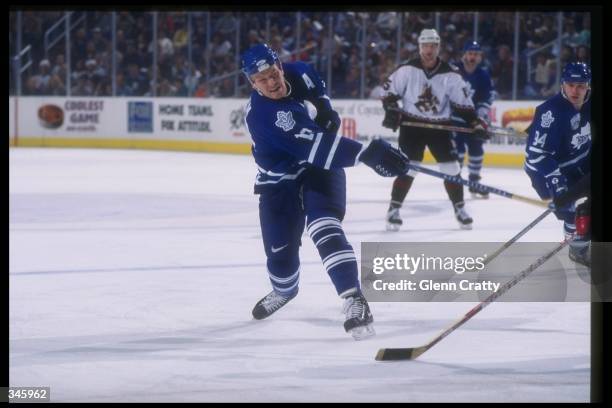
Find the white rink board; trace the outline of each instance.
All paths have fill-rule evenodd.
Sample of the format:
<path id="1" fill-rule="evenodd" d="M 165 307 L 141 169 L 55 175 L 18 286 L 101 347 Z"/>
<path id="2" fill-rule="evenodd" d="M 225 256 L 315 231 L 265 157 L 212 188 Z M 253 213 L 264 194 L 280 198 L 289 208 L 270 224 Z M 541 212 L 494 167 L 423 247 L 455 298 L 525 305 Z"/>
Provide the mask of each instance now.
<path id="1" fill-rule="evenodd" d="M 90 98 L 38 97 L 18 97 L 18 138 L 52 139 L 56 138 L 81 139 L 163 140 L 206 141 L 247 145 L 251 143 L 244 121 L 246 99 L 184 98 L 140 98 L 110 97 Z M 339 132 L 342 136 L 362 140 L 378 137 L 396 138 L 398 134 L 381 126 L 384 115 L 381 103 L 377 100 L 348 100 L 336 99 L 332 104 L 342 118 L 342 125 Z M 518 112 L 523 127 L 531 117 L 533 109 L 540 101 L 499 101 L 494 103 L 491 113 L 492 124 L 499 126 L 514 123 L 506 121 L 504 115 Z M 40 116 L 41 107 L 56 106 L 63 117 L 62 123 L 50 123 Z M 13 117 L 13 106 L 16 98 L 9 97 L 9 117 Z M 14 123 L 9 119 L 9 135 L 14 135 Z M 519 146 L 511 151 L 523 150 Z"/>

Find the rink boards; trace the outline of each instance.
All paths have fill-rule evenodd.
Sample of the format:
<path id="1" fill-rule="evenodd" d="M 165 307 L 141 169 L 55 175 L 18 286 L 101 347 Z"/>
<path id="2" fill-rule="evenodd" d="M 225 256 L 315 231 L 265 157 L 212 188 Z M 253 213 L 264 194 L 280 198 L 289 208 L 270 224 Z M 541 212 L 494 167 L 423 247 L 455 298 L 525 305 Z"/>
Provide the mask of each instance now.
<path id="1" fill-rule="evenodd" d="M 9 97 L 9 146 L 42 147 L 75 147 L 199 151 L 246 154 L 250 153 L 250 138 L 244 122 L 246 99 L 186 98 L 67 97 Z M 398 134 L 380 126 L 385 113 L 379 100 L 334 100 L 333 105 L 343 119 L 339 132 L 342 136 L 362 141 L 377 137 L 396 140 Z M 491 112 L 491 121 L 493 125 L 513 128 L 522 131 L 528 126 L 533 116 L 533 111 L 540 101 L 499 101 L 494 103 Z M 484 166 L 522 167 L 524 156 L 524 140 L 519 138 L 495 137 L 486 145 Z M 426 151 L 425 162 L 432 162 L 434 158 Z"/>

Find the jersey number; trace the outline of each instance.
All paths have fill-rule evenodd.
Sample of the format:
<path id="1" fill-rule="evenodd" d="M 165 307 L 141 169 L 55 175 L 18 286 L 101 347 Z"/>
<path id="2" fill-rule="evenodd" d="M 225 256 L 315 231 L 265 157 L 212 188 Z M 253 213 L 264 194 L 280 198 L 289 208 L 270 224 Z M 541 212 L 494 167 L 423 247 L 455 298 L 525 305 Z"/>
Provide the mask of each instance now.
<path id="1" fill-rule="evenodd" d="M 540 136 L 540 132 L 536 130 L 535 132 L 533 144 L 535 146 L 540 145 L 543 147 L 544 147 L 547 135 L 547 133 L 545 133 Z"/>
<path id="2" fill-rule="evenodd" d="M 297 138 L 303 138 L 308 140 L 311 141 L 313 140 L 315 136 L 314 132 L 311 130 L 307 128 L 301 128 L 300 133 L 296 133 L 294 136 Z M 321 133 L 316 135 L 317 136 L 322 135 L 322 131 Z"/>
<path id="3" fill-rule="evenodd" d="M 312 81 L 306 73 L 305 72 L 302 76 L 306 85 L 308 89 L 314 89 L 315 87 L 314 83 Z"/>

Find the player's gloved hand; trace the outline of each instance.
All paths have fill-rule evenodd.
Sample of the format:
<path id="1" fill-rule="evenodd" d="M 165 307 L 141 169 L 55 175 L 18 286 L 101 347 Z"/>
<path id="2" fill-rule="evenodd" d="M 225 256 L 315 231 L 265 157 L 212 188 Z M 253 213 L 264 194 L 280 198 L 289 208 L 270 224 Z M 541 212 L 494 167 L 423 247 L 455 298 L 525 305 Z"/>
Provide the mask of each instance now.
<path id="1" fill-rule="evenodd" d="M 490 125 L 490 118 L 489 113 L 490 115 L 490 110 L 488 107 L 482 106 L 478 108 L 476 112 L 478 117 L 484 120 L 487 124 L 488 125 Z"/>
<path id="2" fill-rule="evenodd" d="M 566 177 L 562 175 L 554 175 L 546 178 L 546 185 L 552 197 L 553 203 L 556 199 L 558 203 L 558 201 L 568 190 Z M 561 206 L 555 206 L 559 211 L 573 204 L 571 202 Z"/>
<path id="3" fill-rule="evenodd" d="M 382 139 L 374 139 L 360 155 L 358 159 L 367 165 L 380 175 L 386 177 L 392 177 L 405 174 L 409 169 L 409 159 L 405 154 Z"/>
<path id="4" fill-rule="evenodd" d="M 488 132 L 488 124 L 485 120 L 481 118 L 478 118 L 470 123 L 473 130 L 474 137 L 482 141 L 489 140 L 490 136 Z"/>
<path id="5" fill-rule="evenodd" d="M 331 133 L 336 134 L 341 124 L 341 119 L 337 112 L 333 110 L 326 110 L 318 112 L 314 120 L 317 125 L 327 131 Z"/>
<path id="6" fill-rule="evenodd" d="M 399 127 L 401 123 L 402 117 L 402 111 L 398 108 L 389 107 L 385 111 L 385 116 L 382 123 L 382 126 L 396 131 Z"/>

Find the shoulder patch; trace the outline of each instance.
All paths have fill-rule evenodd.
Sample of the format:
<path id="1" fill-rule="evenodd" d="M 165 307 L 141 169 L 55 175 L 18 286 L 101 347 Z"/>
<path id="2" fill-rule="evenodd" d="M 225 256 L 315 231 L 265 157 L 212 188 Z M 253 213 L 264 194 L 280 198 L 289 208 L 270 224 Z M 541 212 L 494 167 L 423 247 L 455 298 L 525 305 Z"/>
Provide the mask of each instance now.
<path id="1" fill-rule="evenodd" d="M 554 120 L 554 118 L 551 110 L 549 110 L 541 116 L 541 127 L 544 128 L 549 128 L 551 124 Z"/>
<path id="2" fill-rule="evenodd" d="M 290 111 L 285 112 L 283 111 L 278 111 L 277 114 L 277 120 L 275 123 L 276 126 L 283 129 L 284 131 L 288 131 L 292 129 L 295 125 L 295 121 L 292 117 L 292 112 Z"/>

